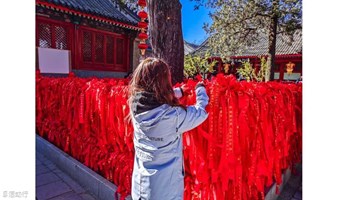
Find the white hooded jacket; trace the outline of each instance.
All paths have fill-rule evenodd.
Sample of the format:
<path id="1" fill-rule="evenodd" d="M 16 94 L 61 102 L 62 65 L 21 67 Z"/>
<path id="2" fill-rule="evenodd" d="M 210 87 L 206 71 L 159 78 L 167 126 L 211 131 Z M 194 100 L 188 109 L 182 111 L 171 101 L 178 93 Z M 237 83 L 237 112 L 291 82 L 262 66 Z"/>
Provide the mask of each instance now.
<path id="1" fill-rule="evenodd" d="M 196 89 L 196 104 L 192 106 L 188 106 L 186 110 L 180 107 L 174 107 L 167 104 L 163 104 L 150 110 L 145 111 L 137 114 L 132 114 L 132 121 L 134 128 L 134 142 L 135 154 L 132 181 L 132 196 L 133 200 L 182 200 L 184 188 L 184 174 L 182 144 L 182 134 L 196 127 L 206 120 L 208 115 L 205 109 L 209 99 L 207 95 L 204 87 L 199 85 Z M 177 98 L 182 96 L 180 88 L 173 89 Z"/>

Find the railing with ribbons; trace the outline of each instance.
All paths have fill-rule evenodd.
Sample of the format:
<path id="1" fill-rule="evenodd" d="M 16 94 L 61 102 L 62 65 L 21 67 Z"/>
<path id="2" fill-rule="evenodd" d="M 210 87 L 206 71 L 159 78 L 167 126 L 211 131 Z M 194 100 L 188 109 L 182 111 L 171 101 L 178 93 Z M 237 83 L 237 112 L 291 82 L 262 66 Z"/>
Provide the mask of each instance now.
<path id="1" fill-rule="evenodd" d="M 184 134 L 185 184 L 185 199 L 264 199 L 264 188 L 275 182 L 280 185 L 283 171 L 301 161 L 302 143 L 302 84 L 297 84 L 240 82 L 231 76 L 218 75 L 211 80 L 205 82 L 210 101 L 207 109 L 209 116 L 207 120 L 198 127 Z M 36 119 L 37 133 L 51 142 L 70 155 L 112 182 L 117 186 L 123 200 L 130 193 L 134 151 L 133 146 L 133 127 L 126 117 L 129 112 L 127 101 L 128 79 L 105 79 L 72 77 L 62 78 L 53 78 L 36 75 Z M 181 100 L 181 104 L 192 105 L 195 101 L 194 87 L 198 81 L 187 80 L 186 84 L 190 88 Z"/>

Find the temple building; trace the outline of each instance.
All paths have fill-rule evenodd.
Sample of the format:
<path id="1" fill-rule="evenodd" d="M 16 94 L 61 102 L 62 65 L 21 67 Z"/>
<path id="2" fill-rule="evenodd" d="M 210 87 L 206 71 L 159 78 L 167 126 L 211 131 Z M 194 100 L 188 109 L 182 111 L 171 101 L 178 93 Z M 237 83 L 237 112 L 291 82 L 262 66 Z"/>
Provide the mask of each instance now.
<path id="1" fill-rule="evenodd" d="M 290 41 L 286 35 L 280 34 L 277 35 L 276 44 L 276 52 L 274 74 L 274 80 L 284 81 L 285 80 L 295 80 L 299 79 L 302 74 L 302 35 L 301 30 L 296 30 L 293 36 L 293 41 Z M 230 59 L 232 63 L 232 69 L 229 73 L 236 74 L 236 69 L 241 66 L 241 62 L 249 59 L 254 68 L 259 69 L 260 65 L 260 57 L 267 56 L 268 52 L 268 42 L 267 37 L 262 35 L 257 43 L 251 46 L 242 49 L 242 54 L 230 56 Z M 203 56 L 210 48 L 208 45 L 208 38 L 195 50 L 189 54 Z M 215 66 L 217 72 L 224 72 L 222 60 L 218 54 L 212 54 L 212 59 L 215 59 L 219 61 L 217 66 Z M 292 74 L 287 74 L 287 66 L 291 66 L 289 65 L 293 66 Z"/>
<path id="2" fill-rule="evenodd" d="M 37 62 L 36 67 L 40 70 L 54 65 L 56 66 L 49 73 L 58 73 L 57 65 L 67 68 L 67 62 L 69 62 L 69 72 L 73 72 L 79 76 L 119 77 L 124 77 L 136 67 L 139 61 L 139 50 L 137 46 L 139 42 L 137 35 L 140 30 L 137 25 L 139 18 L 135 12 L 119 1 L 115 0 L 36 0 L 36 36 Z"/>

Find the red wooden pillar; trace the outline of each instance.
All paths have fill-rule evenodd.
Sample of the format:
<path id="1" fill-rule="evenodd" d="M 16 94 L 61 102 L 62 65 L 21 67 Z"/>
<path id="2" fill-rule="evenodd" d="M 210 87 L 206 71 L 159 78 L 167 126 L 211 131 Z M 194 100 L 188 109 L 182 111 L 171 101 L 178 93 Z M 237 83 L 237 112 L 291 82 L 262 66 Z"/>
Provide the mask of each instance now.
<path id="1" fill-rule="evenodd" d="M 130 63 L 130 37 L 126 37 L 126 43 L 125 45 L 126 47 L 125 46 L 126 56 L 127 54 L 126 59 L 126 72 L 129 72 L 131 68 Z"/>
<path id="2" fill-rule="evenodd" d="M 221 58 L 217 58 L 218 62 L 218 73 L 221 73 L 222 72 L 223 64 Z"/>
<path id="3" fill-rule="evenodd" d="M 70 52 L 71 56 L 71 66 L 70 70 L 71 72 L 73 68 L 74 70 L 75 64 L 75 45 L 76 47 L 75 38 L 75 29 L 74 25 L 70 25 L 68 30 L 67 33 L 67 38 Z"/>
<path id="4" fill-rule="evenodd" d="M 279 72 L 280 72 L 279 80 L 282 81 L 284 80 L 284 68 L 286 64 L 287 63 L 283 62 L 280 64 Z"/>
<path id="5" fill-rule="evenodd" d="M 254 59 L 254 61 L 253 65 L 255 69 L 255 73 L 257 74 L 259 70 L 259 65 L 257 57 Z"/>
<path id="6" fill-rule="evenodd" d="M 80 54 L 81 50 L 80 52 L 82 46 L 82 42 L 80 42 L 80 34 L 79 25 L 74 25 L 74 42 L 73 49 L 75 54 L 74 57 L 74 67 L 75 69 L 79 69 L 80 68 L 79 64 L 80 66 Z"/>

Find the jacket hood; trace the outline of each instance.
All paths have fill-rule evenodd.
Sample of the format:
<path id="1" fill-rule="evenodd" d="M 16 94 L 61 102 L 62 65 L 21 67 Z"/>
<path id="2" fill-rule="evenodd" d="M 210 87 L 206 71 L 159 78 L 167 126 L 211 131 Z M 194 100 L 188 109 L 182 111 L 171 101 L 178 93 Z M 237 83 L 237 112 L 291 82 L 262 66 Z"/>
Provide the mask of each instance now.
<path id="1" fill-rule="evenodd" d="M 135 121 L 137 122 L 136 125 L 143 128 L 151 128 L 151 127 L 156 125 L 166 113 L 168 111 L 169 105 L 159 103 L 155 97 L 155 93 L 145 92 L 144 91 L 136 93 L 134 100 L 133 99 L 131 110 L 133 114 Z"/>

